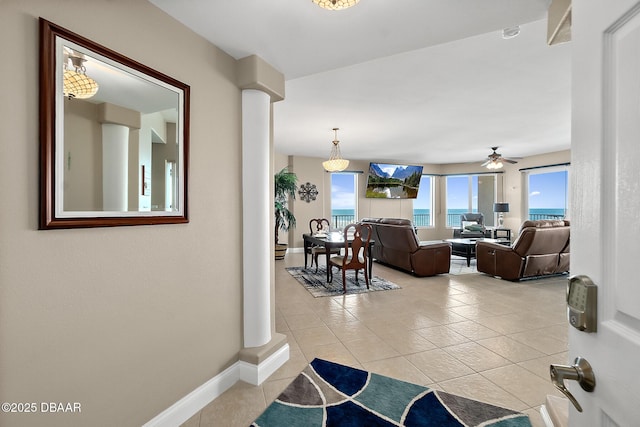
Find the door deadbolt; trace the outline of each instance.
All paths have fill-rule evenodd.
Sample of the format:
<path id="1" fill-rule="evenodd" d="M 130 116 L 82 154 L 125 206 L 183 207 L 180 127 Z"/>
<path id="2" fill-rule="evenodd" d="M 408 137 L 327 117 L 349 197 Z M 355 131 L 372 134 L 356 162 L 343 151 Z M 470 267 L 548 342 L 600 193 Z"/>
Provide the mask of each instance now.
<path id="1" fill-rule="evenodd" d="M 577 357 L 572 366 L 550 364 L 550 375 L 553 385 L 567 397 L 579 412 L 582 412 L 582 408 L 570 391 L 564 386 L 564 379 L 578 381 L 582 389 L 588 392 L 592 392 L 595 388 L 595 378 L 592 367 L 587 361 L 581 357 Z"/>

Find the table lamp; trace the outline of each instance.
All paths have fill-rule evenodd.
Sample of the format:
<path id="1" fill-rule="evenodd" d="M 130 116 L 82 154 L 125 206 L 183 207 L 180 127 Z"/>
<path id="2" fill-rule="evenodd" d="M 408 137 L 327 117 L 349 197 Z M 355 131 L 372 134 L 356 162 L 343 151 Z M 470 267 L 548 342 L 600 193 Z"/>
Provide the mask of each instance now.
<path id="1" fill-rule="evenodd" d="M 498 227 L 501 228 L 503 227 L 504 215 L 504 213 L 509 212 L 509 203 L 494 203 L 494 209 L 493 207 L 494 212 L 495 212 L 499 213 L 498 222 Z"/>

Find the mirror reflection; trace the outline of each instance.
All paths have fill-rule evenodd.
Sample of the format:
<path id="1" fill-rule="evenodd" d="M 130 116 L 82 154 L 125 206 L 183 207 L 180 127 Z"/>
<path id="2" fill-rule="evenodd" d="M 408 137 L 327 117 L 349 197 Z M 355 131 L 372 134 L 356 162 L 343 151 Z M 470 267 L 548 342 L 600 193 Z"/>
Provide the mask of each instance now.
<path id="1" fill-rule="evenodd" d="M 189 87 L 167 76 L 46 21 L 41 19 L 41 91 L 43 174 L 41 205 L 41 228 L 58 228 L 186 222 L 186 183 Z M 55 91 L 47 96 L 48 83 Z"/>
<path id="2" fill-rule="evenodd" d="M 179 153 L 177 121 L 179 100 L 176 92 L 100 60 L 96 54 L 62 40 L 63 68 L 62 90 L 63 96 L 63 143 L 56 154 L 63 156 L 64 167 L 57 179 L 62 180 L 63 212 L 94 211 L 176 211 L 178 207 L 176 180 Z"/>

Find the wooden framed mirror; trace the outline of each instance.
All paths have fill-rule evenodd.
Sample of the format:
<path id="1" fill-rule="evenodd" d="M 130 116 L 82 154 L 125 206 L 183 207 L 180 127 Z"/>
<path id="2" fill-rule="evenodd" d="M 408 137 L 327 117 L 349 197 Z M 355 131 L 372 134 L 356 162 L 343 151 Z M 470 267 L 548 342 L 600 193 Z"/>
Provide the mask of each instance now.
<path id="1" fill-rule="evenodd" d="M 40 18 L 40 229 L 188 223 L 187 207 L 189 136 L 189 86 L 110 49 Z"/>

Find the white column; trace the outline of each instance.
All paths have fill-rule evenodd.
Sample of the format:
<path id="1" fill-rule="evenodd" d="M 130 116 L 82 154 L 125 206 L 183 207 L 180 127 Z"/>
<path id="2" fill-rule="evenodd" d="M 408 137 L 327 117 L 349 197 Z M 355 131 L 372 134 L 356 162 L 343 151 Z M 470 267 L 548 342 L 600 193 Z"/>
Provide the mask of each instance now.
<path id="1" fill-rule="evenodd" d="M 244 332 L 244 348 L 258 347 L 267 344 L 271 339 L 270 308 L 270 257 L 271 253 L 270 238 L 272 208 L 270 197 L 270 186 L 273 180 L 270 176 L 269 160 L 270 156 L 269 146 L 270 128 L 270 95 L 258 90 L 247 89 L 242 91 L 242 156 L 243 218 Z"/>
<path id="2" fill-rule="evenodd" d="M 128 211 L 128 154 L 129 128 L 126 126 L 108 123 L 102 123 L 103 175 L 103 211 Z"/>

